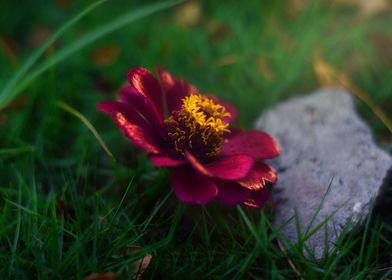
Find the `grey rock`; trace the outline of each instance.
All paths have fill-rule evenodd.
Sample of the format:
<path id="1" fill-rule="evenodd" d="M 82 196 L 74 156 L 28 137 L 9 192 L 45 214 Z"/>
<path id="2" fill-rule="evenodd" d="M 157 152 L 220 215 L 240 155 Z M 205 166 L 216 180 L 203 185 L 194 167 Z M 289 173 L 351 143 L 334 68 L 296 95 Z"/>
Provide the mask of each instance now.
<path id="1" fill-rule="evenodd" d="M 310 228 L 314 228 L 330 215 L 337 211 L 328 222 L 305 242 L 308 247 L 314 250 L 316 258 L 321 258 L 325 248 L 326 239 L 330 251 L 333 247 L 334 242 L 347 224 L 350 228 L 350 222 L 361 222 L 368 213 L 370 205 L 378 193 L 384 177 L 392 165 L 392 159 L 389 154 L 377 147 L 374 141 L 370 130 L 355 112 L 353 99 L 349 93 L 338 89 L 324 89 L 303 97 L 298 97 L 288 101 L 264 113 L 256 123 L 256 128 L 267 132 L 277 139 L 281 147 L 281 156 L 270 163 L 278 170 L 278 181 L 272 192 L 272 199 L 276 208 L 275 225 L 280 226 L 293 217 L 296 210 L 299 218 L 302 234 L 306 230 L 313 216 L 322 202 L 321 208 Z M 293 218 L 283 229 L 283 233 L 292 241 L 297 242 L 297 227 Z"/>

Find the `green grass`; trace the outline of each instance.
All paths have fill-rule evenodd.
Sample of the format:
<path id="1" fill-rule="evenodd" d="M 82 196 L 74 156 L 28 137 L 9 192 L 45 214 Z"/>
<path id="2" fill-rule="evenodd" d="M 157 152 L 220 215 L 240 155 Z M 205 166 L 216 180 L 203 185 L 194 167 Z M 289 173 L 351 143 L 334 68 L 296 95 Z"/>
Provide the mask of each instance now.
<path id="1" fill-rule="evenodd" d="M 127 1 L 106 1 L 73 22 L 72 18 L 87 10 L 85 1 L 74 1 L 65 9 L 43 0 L 16 5 L 11 0 L 4 6 L 9 13 L 2 15 L 2 37 L 14 51 L 19 64 L 16 68 L 4 50 L 0 50 L 0 107 L 10 102 L 0 113 L 0 279 L 81 279 L 93 272 L 116 271 L 125 279 L 129 279 L 134 263 L 147 253 L 152 255 L 152 261 L 144 275 L 145 279 L 241 279 L 286 279 L 294 278 L 315 279 L 388 279 L 392 278 L 391 243 L 388 225 L 377 220 L 366 223 L 365 228 L 350 232 L 346 228 L 335 244 L 337 248 L 318 261 L 304 243 L 292 244 L 272 224 L 272 214 L 269 206 L 262 211 L 236 207 L 228 207 L 214 203 L 203 207 L 181 204 L 170 191 L 168 171 L 154 169 L 143 154 L 130 145 L 107 117 L 94 108 L 99 101 L 115 98 L 129 68 L 139 64 L 150 69 L 159 64 L 178 75 L 186 77 L 205 92 L 212 92 L 236 105 L 240 113 L 238 124 L 250 128 L 260 112 L 294 95 L 305 94 L 319 86 L 312 67 L 314 56 L 317 52 L 338 69 L 342 69 L 392 118 L 392 72 L 391 49 L 379 47 L 392 38 L 391 12 L 371 19 L 360 19 L 355 9 L 329 5 L 316 0 L 295 15 L 287 12 L 288 1 L 255 1 L 202 1 L 202 19 L 196 26 L 180 27 L 175 18 L 176 8 L 159 9 L 166 5 L 159 2 L 132 4 Z M 365 104 L 358 102 L 360 114 L 371 126 L 379 144 L 392 153 L 392 136 Z M 37 27 L 44 26 L 56 30 L 65 23 L 65 29 L 53 38 L 57 40 L 53 48 L 49 44 L 34 54 L 29 38 Z M 91 57 L 96 49 L 114 45 L 120 50 L 118 58 L 105 66 L 95 65 Z M 57 105 L 63 101 L 81 113 L 95 128 L 117 160 L 112 161 L 84 121 Z M 129 246 L 141 246 L 141 251 L 124 253 Z M 301 238 L 307 238 L 311 230 L 301 234 Z M 375 41 L 374 34 L 382 34 Z"/>

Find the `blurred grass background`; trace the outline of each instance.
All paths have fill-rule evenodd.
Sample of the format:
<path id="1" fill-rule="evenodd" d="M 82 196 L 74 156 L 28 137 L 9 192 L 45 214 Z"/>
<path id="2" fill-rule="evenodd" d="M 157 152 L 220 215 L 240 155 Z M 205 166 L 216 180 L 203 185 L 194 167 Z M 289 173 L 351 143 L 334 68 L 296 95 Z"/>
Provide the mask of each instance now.
<path id="1" fill-rule="evenodd" d="M 96 110 L 96 104 L 103 100 L 114 99 L 125 82 L 128 68 L 139 65 L 153 70 L 155 65 L 161 65 L 178 76 L 184 76 L 203 92 L 213 93 L 235 104 L 239 111 L 239 124 L 249 129 L 262 111 L 293 96 L 306 94 L 325 84 L 314 66 L 322 58 L 364 91 L 388 117 L 392 120 L 392 2 L 385 0 L 357 0 L 312 1 L 304 0 L 269 1 L 248 0 L 244 2 L 230 1 L 190 1 L 133 22 L 103 37 L 52 67 L 27 87 L 0 112 L 0 204 L 2 211 L 0 218 L 0 271 L 18 279 L 28 278 L 32 275 L 42 278 L 82 278 L 94 271 L 116 271 L 127 280 L 129 266 L 147 252 L 154 255 L 146 277 L 178 278 L 191 275 L 195 278 L 277 278 L 298 277 L 297 272 L 287 262 L 287 256 L 273 240 L 278 233 L 269 224 L 269 218 L 262 213 L 249 211 L 251 223 L 247 223 L 242 214 L 231 208 L 227 215 L 224 207 L 213 205 L 204 209 L 178 204 L 173 196 L 163 200 L 169 190 L 167 173 L 162 170 L 154 170 L 143 155 L 135 150 L 123 137 L 108 118 Z M 62 0 L 15 1 L 2 2 L 0 18 L 0 90 L 31 54 L 64 23 L 89 5 L 90 1 Z M 299 250 L 289 253 L 303 276 L 308 279 L 341 275 L 386 276 L 389 260 L 372 253 L 374 258 L 358 258 L 351 251 L 334 262 L 332 254 L 324 262 L 306 261 Z M 106 2 L 85 17 L 57 40 L 44 54 L 39 63 L 51 57 L 95 28 L 119 17 L 123 14 L 159 2 L 115 0 Z M 392 153 L 392 134 L 365 103 L 358 101 L 358 110 L 373 130 L 378 143 Z M 112 164 L 94 137 L 82 122 L 57 106 L 59 100 L 66 102 L 83 114 L 97 129 L 119 162 Z M 147 249 L 132 251 L 129 258 L 118 252 L 129 245 L 139 245 Z M 262 239 L 254 241 L 251 235 L 257 231 Z M 222 242 L 226 237 L 232 244 Z"/>

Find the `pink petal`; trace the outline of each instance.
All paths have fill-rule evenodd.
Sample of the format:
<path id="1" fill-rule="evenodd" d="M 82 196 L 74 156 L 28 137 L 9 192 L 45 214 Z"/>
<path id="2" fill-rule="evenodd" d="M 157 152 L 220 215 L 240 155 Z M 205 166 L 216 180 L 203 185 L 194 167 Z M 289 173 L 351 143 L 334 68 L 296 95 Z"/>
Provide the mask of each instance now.
<path id="1" fill-rule="evenodd" d="M 276 157 L 280 154 L 280 149 L 275 139 L 269 135 L 263 132 L 259 131 L 244 131 L 226 142 L 223 149 L 222 154 L 227 155 L 245 154 L 256 158 L 268 159 Z"/>
<path id="2" fill-rule="evenodd" d="M 186 163 L 186 161 L 184 160 L 173 159 L 167 156 L 163 155 L 149 155 L 149 158 L 153 165 L 157 167 L 175 167 Z"/>
<path id="3" fill-rule="evenodd" d="M 147 98 L 151 100 L 156 115 L 163 119 L 163 96 L 162 91 L 158 82 L 154 76 L 146 69 L 141 67 L 137 67 L 132 69 L 128 73 L 128 79 L 131 85 L 138 91 Z"/>
<path id="4" fill-rule="evenodd" d="M 159 80 L 162 88 L 166 92 L 171 90 L 176 83 L 177 82 L 175 77 L 169 72 L 163 68 L 159 67 L 156 67 L 156 71 L 158 75 Z"/>
<path id="5" fill-rule="evenodd" d="M 231 180 L 237 180 L 245 177 L 251 169 L 253 165 L 254 161 L 251 157 L 244 155 L 240 155 L 226 156 L 215 160 L 212 164 L 204 165 L 199 161 L 191 154 L 188 151 L 185 156 L 188 161 L 196 170 L 205 175 L 212 177 L 217 177 L 222 179 Z"/>
<path id="6" fill-rule="evenodd" d="M 182 105 L 182 101 L 186 96 L 199 91 L 195 87 L 190 85 L 185 79 L 176 79 L 176 77 L 169 72 L 162 68 L 157 67 L 156 69 L 165 98 L 167 107 L 169 114 L 173 111 L 180 109 Z"/>
<path id="7" fill-rule="evenodd" d="M 143 95 L 132 86 L 128 86 L 121 89 L 120 94 L 120 101 L 128 104 L 131 106 L 148 121 L 152 124 L 157 126 L 157 128 L 161 128 L 163 125 L 163 118 L 157 114 L 154 109 L 154 105 L 152 104 L 150 99 Z"/>
<path id="8" fill-rule="evenodd" d="M 250 191 L 237 183 L 233 181 L 215 180 L 216 185 L 217 184 L 218 188 L 218 192 L 217 199 L 223 203 L 225 204 L 232 205 L 238 204 L 243 202 L 249 197 Z"/>
<path id="9" fill-rule="evenodd" d="M 242 186 L 251 190 L 258 190 L 264 187 L 266 183 L 265 181 L 270 181 L 268 182 L 275 183 L 277 180 L 277 175 L 275 170 L 270 166 L 262 162 L 256 162 L 252 169 L 246 177 L 237 181 Z"/>
<path id="10" fill-rule="evenodd" d="M 209 178 L 205 176 L 198 174 L 191 170 L 179 169 L 173 172 L 172 179 L 172 186 L 178 198 L 182 201 L 186 203 L 191 203 L 204 204 L 210 201 L 217 195 L 218 191 L 216 184 Z"/>
<path id="11" fill-rule="evenodd" d="M 262 208 L 267 200 L 268 198 L 268 190 L 265 188 L 263 188 L 257 191 L 250 192 L 249 198 L 244 202 L 245 205 L 250 207 L 257 208 Z"/>
<path id="12" fill-rule="evenodd" d="M 156 135 L 152 127 L 131 107 L 127 104 L 114 101 L 106 101 L 98 104 L 97 107 L 98 109 L 112 117 L 117 126 L 123 131 L 124 135 L 128 138 L 138 147 L 147 151 L 151 153 L 161 153 L 157 139 Z"/>

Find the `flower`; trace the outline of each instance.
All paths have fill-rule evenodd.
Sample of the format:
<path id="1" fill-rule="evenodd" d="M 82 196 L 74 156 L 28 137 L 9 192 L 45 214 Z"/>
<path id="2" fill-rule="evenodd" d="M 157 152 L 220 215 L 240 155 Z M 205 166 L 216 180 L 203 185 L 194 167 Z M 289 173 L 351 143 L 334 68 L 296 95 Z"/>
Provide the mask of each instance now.
<path id="1" fill-rule="evenodd" d="M 231 125 L 237 114 L 233 106 L 211 95 L 202 94 L 197 88 L 191 85 L 184 79 L 178 79 L 164 69 L 157 68 L 157 79 L 145 68 L 137 67 L 130 70 L 128 74 L 129 85 L 120 91 L 120 101 L 105 101 L 97 105 L 98 109 L 112 117 L 117 126 L 134 145 L 143 150 L 147 151 L 150 161 L 157 167 L 173 168 L 171 183 L 175 193 L 180 200 L 187 203 L 204 204 L 216 198 L 223 203 L 230 205 L 242 203 L 248 206 L 259 208 L 263 206 L 268 196 L 266 182 L 275 183 L 277 179 L 276 171 L 262 160 L 274 158 L 281 153 L 275 140 L 266 133 L 259 131 L 243 131 Z"/>

